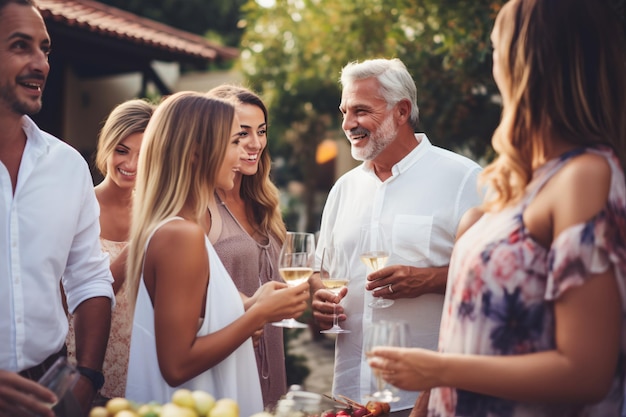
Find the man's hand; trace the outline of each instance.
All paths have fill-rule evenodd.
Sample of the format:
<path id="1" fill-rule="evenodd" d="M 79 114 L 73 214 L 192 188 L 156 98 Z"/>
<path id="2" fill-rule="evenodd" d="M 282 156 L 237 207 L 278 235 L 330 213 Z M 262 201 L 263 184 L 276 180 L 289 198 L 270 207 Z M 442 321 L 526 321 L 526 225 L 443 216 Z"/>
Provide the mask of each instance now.
<path id="1" fill-rule="evenodd" d="M 35 382 L 23 377 L 16 373 L 2 370 L 0 370 L 0 417 L 31 417 L 35 415 L 46 417 L 54 417 L 54 412 L 51 410 L 50 405 L 56 403 L 57 399 L 51 391 Z"/>
<path id="2" fill-rule="evenodd" d="M 83 376 L 81 376 L 73 388 L 72 393 L 75 399 L 80 406 L 83 411 L 85 416 L 88 414 L 91 409 L 93 401 L 97 393 L 89 379 Z"/>
<path id="3" fill-rule="evenodd" d="M 342 288 L 338 295 L 324 288 L 318 273 L 314 275 L 309 280 L 312 298 L 311 305 L 314 319 L 318 323 L 321 330 L 325 330 L 331 328 L 333 324 L 333 319 L 336 312 L 339 323 L 346 319 L 343 307 L 338 304 L 347 294 L 347 287 Z M 334 309 L 336 305 L 336 310 Z"/>
<path id="4" fill-rule="evenodd" d="M 381 269 L 368 275 L 365 289 L 372 292 L 373 297 L 380 297 L 389 299 L 410 298 L 415 298 L 427 293 L 444 294 L 445 290 L 448 270 L 448 266 L 420 268 L 416 267 L 399 265 L 393 265 Z"/>

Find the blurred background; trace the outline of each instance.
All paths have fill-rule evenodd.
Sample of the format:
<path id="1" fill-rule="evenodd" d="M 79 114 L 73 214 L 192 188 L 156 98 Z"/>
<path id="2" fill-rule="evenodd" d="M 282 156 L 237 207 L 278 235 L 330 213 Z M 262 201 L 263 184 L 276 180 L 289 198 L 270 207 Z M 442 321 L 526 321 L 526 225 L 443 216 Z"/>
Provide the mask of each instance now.
<path id="1" fill-rule="evenodd" d="M 455 1 L 451 0 L 211 0 L 38 0 L 52 37 L 51 75 L 44 95 L 44 107 L 38 121 L 42 127 L 73 145 L 91 162 L 102 121 L 116 104 L 133 97 L 147 97 L 157 101 L 163 96 L 179 90 L 205 91 L 222 82 L 242 83 L 261 94 L 269 108 L 269 144 L 273 161 L 272 177 L 281 190 L 284 219 L 291 230 L 317 232 L 326 194 L 338 176 L 356 165 L 350 156 L 349 145 L 340 128 L 340 70 L 348 62 L 380 57 L 402 59 L 417 83 L 421 128 L 434 144 L 462 153 L 482 163 L 491 157 L 490 138 L 499 118 L 500 102 L 491 74 L 491 51 L 489 37 L 495 16 L 504 0 Z M 195 48 L 210 49 L 215 55 L 196 53 Z M 100 182 L 94 172 L 94 182 Z"/>

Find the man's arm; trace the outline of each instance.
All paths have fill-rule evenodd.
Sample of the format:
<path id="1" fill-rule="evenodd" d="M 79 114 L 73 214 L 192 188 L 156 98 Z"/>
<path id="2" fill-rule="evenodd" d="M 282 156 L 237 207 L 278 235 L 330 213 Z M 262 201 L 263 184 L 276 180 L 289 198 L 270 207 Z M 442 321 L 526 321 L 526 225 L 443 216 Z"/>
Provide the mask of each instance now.
<path id="1" fill-rule="evenodd" d="M 77 365 L 94 371 L 101 372 L 110 330 L 111 316 L 111 300 L 106 297 L 94 297 L 86 300 L 77 307 L 74 313 L 74 322 L 76 338 L 76 347 Z M 89 410 L 94 397 L 97 391 L 91 380 L 82 374 L 73 391 L 83 410 Z"/>

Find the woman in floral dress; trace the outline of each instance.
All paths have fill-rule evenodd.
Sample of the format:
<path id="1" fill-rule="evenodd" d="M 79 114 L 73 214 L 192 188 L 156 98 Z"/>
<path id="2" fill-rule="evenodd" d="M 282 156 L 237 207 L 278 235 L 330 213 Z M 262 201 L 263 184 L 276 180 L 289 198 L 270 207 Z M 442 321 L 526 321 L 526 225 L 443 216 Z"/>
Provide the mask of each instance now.
<path id="1" fill-rule="evenodd" d="M 101 229 L 100 240 L 103 250 L 109 254 L 111 262 L 117 258 L 126 246 L 129 234 L 131 215 L 131 203 L 137 169 L 137 161 L 144 132 L 154 110 L 154 106 L 144 100 L 134 99 L 122 103 L 112 110 L 100 132 L 95 162 L 98 169 L 104 176 L 103 181 L 94 188 L 100 207 L 100 225 Z M 116 305 L 112 315 L 111 328 L 103 365 L 105 382 L 99 393 L 106 398 L 123 397 L 125 392 L 132 320 L 128 298 L 127 285 L 114 283 L 116 294 Z M 70 360 L 75 360 L 75 346 L 73 322 L 70 318 L 70 327 L 66 341 Z"/>
<path id="2" fill-rule="evenodd" d="M 624 177 L 626 150 L 626 70 L 622 29 L 605 1 L 567 0 L 511 0 L 499 12 L 492 35 L 494 78 L 502 96 L 504 113 L 491 143 L 499 156 L 481 174 L 487 193 L 483 206 L 466 214 L 460 228 L 450 265 L 438 353 L 417 349 L 376 349 L 369 365 L 381 370 L 387 381 L 403 389 L 430 390 L 428 416 L 603 416 L 619 416 L 624 389 L 624 354 L 626 347 L 626 187 Z"/>

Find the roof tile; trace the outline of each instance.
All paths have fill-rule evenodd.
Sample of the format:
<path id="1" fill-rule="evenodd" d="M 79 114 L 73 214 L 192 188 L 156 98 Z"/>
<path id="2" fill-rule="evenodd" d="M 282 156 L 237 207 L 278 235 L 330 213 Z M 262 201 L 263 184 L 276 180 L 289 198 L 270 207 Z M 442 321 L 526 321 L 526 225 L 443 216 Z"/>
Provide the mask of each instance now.
<path id="1" fill-rule="evenodd" d="M 225 59 L 232 59 L 238 56 L 237 49 L 218 45 L 200 36 L 174 28 L 92 0 L 37 0 L 37 4 L 44 18 L 73 27 L 85 29 L 102 35 L 125 40 L 141 45 L 147 45 L 172 52 L 179 53 L 211 61 L 218 58 Z"/>

